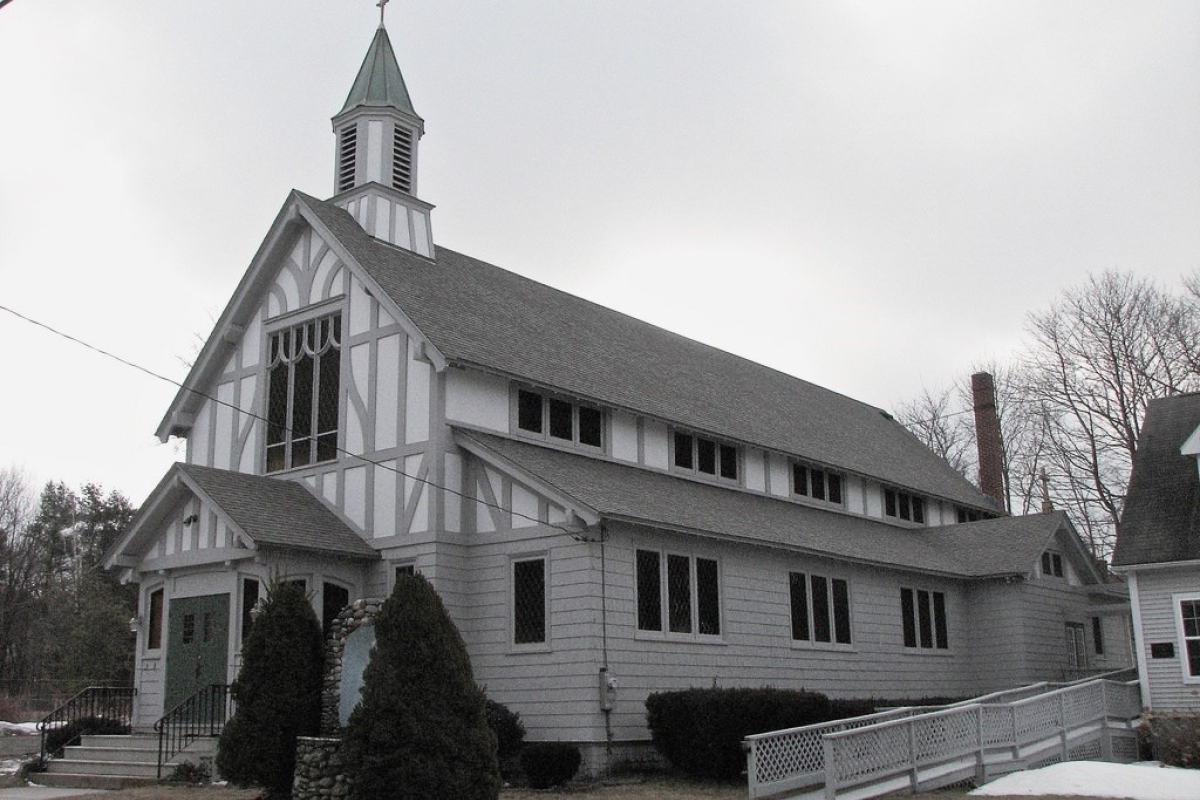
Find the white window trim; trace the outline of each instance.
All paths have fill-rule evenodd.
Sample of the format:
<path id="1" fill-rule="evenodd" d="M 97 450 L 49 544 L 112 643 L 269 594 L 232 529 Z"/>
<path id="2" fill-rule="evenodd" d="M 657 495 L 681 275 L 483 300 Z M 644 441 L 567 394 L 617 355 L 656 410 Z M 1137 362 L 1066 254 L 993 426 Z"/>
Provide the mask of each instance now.
<path id="1" fill-rule="evenodd" d="M 523 384 L 513 384 L 511 389 L 510 410 L 510 431 L 515 435 L 567 449 L 575 449 L 592 453 L 607 454 L 610 446 L 611 436 L 609 415 L 605 408 L 597 404 Z M 552 399 L 571 405 L 572 438 L 568 440 L 550 435 L 549 403 Z M 536 432 L 520 427 L 520 396 L 522 392 L 538 395 L 542 402 L 542 431 Z M 580 441 L 580 408 L 585 408 L 596 411 L 600 416 L 600 432 L 601 442 L 599 446 Z"/>
<path id="2" fill-rule="evenodd" d="M 1181 606 L 1181 602 L 1200 602 L 1200 592 L 1185 592 L 1172 594 L 1172 613 L 1176 627 L 1177 641 L 1176 646 L 1180 664 L 1182 683 L 1191 685 L 1200 684 L 1200 676 L 1194 676 L 1189 673 L 1189 662 L 1186 644 L 1189 637 L 1185 636 Z M 1198 637 L 1190 637 L 1194 640 Z"/>
<path id="3" fill-rule="evenodd" d="M 802 650 L 825 650 L 845 652 L 856 652 L 855 618 L 853 607 L 853 582 L 848 578 L 832 574 L 823 574 L 797 569 L 787 571 L 788 613 L 787 617 L 788 637 L 792 648 Z M 791 602 L 791 573 L 804 574 L 807 585 L 807 609 L 810 638 L 806 640 L 798 640 L 792 637 Z M 827 591 L 829 595 L 831 618 L 831 642 L 821 642 L 813 638 L 815 631 L 811 578 L 815 575 L 828 581 Z M 845 581 L 847 588 L 847 600 L 848 622 L 850 630 L 851 643 L 840 643 L 836 641 L 836 614 L 833 604 L 833 580 Z"/>
<path id="4" fill-rule="evenodd" d="M 550 603 L 551 585 L 551 560 L 547 551 L 510 555 L 507 566 L 507 615 L 506 626 L 508 647 L 511 653 L 534 653 L 549 652 L 553 651 L 552 642 L 551 607 Z M 543 564 L 544 591 L 543 596 L 544 642 L 516 643 L 516 564 L 539 561 Z"/>
<path id="5" fill-rule="evenodd" d="M 727 624 L 727 619 L 724 599 L 726 594 L 722 558 L 704 553 L 688 552 L 653 546 L 634 546 L 634 621 L 635 639 L 708 643 L 723 643 Z M 637 612 L 640 593 L 636 565 L 636 555 L 638 551 L 655 552 L 659 557 L 659 594 L 661 631 L 644 630 L 638 627 Z M 691 609 L 691 631 L 686 633 L 670 631 L 668 561 L 671 556 L 687 558 L 689 566 L 689 585 Z M 717 611 L 720 634 L 699 633 L 699 600 L 697 576 L 697 558 L 715 562 L 717 571 Z"/>

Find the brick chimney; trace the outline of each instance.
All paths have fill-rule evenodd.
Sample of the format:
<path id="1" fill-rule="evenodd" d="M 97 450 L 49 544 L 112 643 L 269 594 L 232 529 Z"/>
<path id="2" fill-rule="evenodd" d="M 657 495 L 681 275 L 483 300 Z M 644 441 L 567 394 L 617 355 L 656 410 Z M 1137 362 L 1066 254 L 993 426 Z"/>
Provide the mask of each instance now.
<path id="1" fill-rule="evenodd" d="M 979 487 L 982 492 L 996 500 L 1000 508 L 1007 508 L 1003 469 L 1003 447 L 999 419 L 996 406 L 994 381 L 992 375 L 986 372 L 972 374 L 971 381 L 979 464 Z"/>

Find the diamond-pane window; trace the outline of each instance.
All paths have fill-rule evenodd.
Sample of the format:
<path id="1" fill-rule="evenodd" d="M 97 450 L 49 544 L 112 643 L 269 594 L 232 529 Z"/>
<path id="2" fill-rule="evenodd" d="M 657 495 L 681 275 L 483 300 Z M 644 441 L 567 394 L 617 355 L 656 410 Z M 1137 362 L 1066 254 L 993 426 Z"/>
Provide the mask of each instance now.
<path id="1" fill-rule="evenodd" d="M 538 644 L 546 642 L 546 594 L 545 559 L 538 558 L 513 562 L 513 627 L 515 644 Z"/>
<path id="2" fill-rule="evenodd" d="M 637 602 L 638 629 L 648 631 L 662 631 L 660 561 L 660 553 L 644 550 L 637 550 L 636 557 Z"/>

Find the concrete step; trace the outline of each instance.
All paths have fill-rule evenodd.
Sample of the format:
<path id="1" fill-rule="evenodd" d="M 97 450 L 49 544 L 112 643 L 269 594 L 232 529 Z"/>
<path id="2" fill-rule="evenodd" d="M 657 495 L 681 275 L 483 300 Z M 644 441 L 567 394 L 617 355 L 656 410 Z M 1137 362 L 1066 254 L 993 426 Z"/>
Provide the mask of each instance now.
<path id="1" fill-rule="evenodd" d="M 85 746 L 71 746 L 64 748 L 63 761 L 126 761 L 147 762 L 157 764 L 158 751 L 157 744 L 153 749 L 145 748 Z"/>
<path id="2" fill-rule="evenodd" d="M 134 750 L 145 750 L 152 751 L 157 754 L 159 739 L 157 734 L 136 734 L 132 735 L 85 735 L 81 737 L 81 745 L 86 747 L 115 748 Z"/>

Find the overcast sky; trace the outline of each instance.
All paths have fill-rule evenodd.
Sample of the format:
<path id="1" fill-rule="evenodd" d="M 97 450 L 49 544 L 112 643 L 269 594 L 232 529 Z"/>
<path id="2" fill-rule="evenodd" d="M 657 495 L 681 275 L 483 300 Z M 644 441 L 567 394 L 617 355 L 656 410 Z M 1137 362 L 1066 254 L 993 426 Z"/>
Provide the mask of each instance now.
<path id="1" fill-rule="evenodd" d="M 433 204 L 434 241 L 887 409 L 946 383 L 986 360 L 1007 360 L 1022 339 L 1025 316 L 1093 273 L 1116 267 L 1174 286 L 1200 265 L 1200 2 L 1151 0 L 1052 2 L 802 2 L 798 0 L 396 0 L 386 19 L 415 107 L 425 120 L 418 195 Z M 334 142 L 328 119 L 340 109 L 379 19 L 372 0 L 16 0 L 0 8 L 0 303 L 180 381 L 292 187 L 323 198 L 332 195 Z M 141 503 L 179 451 L 152 436 L 176 389 L 1 312 L 0 466 L 24 467 L 32 480 L 96 481 Z"/>

